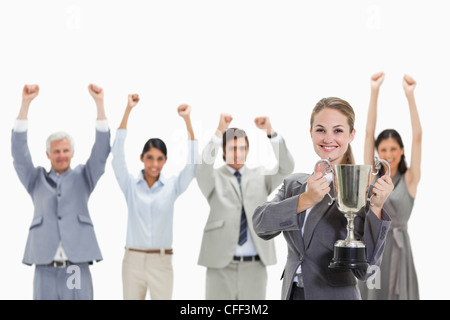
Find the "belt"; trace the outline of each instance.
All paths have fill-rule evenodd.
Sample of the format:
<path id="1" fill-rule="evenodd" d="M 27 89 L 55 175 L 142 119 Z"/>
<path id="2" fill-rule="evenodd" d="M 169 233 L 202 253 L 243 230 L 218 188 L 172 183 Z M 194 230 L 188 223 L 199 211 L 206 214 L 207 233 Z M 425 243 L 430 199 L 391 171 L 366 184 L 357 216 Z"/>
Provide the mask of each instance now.
<path id="1" fill-rule="evenodd" d="M 145 250 L 147 249 L 142 249 L 126 248 L 127 250 L 137 252 L 152 254 L 165 254 L 172 255 L 173 253 L 173 249 L 153 249 Z"/>
<path id="2" fill-rule="evenodd" d="M 61 268 L 69 266 L 75 264 L 67 260 L 63 261 L 54 261 L 48 264 L 47 266 L 53 267 L 56 268 Z"/>
<path id="3" fill-rule="evenodd" d="M 256 256 L 233 256 L 233 260 L 235 261 L 246 262 L 251 262 L 260 261 L 260 259 L 259 255 L 254 255 Z"/>

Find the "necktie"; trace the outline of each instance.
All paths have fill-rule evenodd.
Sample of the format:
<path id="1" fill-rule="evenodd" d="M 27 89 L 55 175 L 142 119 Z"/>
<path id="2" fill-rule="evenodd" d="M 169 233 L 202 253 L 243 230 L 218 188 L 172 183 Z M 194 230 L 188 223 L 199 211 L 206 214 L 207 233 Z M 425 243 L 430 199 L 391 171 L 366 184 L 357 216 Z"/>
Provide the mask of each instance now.
<path id="1" fill-rule="evenodd" d="M 239 237 L 239 242 L 238 240 L 239 245 L 243 245 L 247 240 L 247 222 L 245 214 L 244 208 L 242 205 L 241 214 L 240 230 Z M 241 182 L 241 175 L 239 171 L 236 171 L 234 174 L 238 180 L 241 191 L 241 195 L 244 196 L 242 195 Z"/>

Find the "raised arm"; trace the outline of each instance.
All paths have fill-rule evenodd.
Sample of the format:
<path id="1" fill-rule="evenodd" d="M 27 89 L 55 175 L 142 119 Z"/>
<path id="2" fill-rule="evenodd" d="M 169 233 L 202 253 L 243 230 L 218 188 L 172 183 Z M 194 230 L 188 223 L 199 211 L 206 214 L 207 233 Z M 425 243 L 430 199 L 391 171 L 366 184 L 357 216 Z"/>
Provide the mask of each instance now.
<path id="1" fill-rule="evenodd" d="M 140 100 L 140 98 L 138 94 L 132 94 L 128 95 L 128 101 L 122 120 L 120 124 L 119 129 L 127 129 L 127 127 L 128 119 L 132 109 L 135 107 Z"/>
<path id="2" fill-rule="evenodd" d="M 26 124 L 19 124 L 17 120 L 12 132 L 11 143 L 11 150 L 13 158 L 13 164 L 20 180 L 30 194 L 31 193 L 34 182 L 38 174 L 38 169 L 34 167 L 28 146 L 27 131 L 27 126 L 26 122 L 30 105 L 33 99 L 37 97 L 39 93 L 39 85 L 25 85 L 23 89 L 21 107 L 17 119 Z"/>
<path id="3" fill-rule="evenodd" d="M 27 120 L 29 108 L 32 101 L 39 95 L 39 91 L 40 89 L 38 85 L 25 85 L 23 89 L 22 96 L 22 102 L 18 117 L 16 118 L 19 120 Z"/>
<path id="4" fill-rule="evenodd" d="M 105 171 L 106 162 L 111 149 L 110 144 L 110 132 L 109 127 L 105 124 L 107 120 L 104 107 L 104 92 L 102 88 L 91 83 L 88 87 L 88 91 L 95 101 L 97 110 L 97 121 L 95 142 L 85 166 L 87 181 L 92 192 L 96 184 Z M 101 120 L 102 124 L 99 123 Z"/>
<path id="5" fill-rule="evenodd" d="M 218 138 L 222 139 L 223 134 L 228 128 L 233 118 L 230 114 L 224 113 L 223 112 L 220 116 L 218 127 L 215 134 Z"/>
<path id="6" fill-rule="evenodd" d="M 104 107 L 104 92 L 102 88 L 96 85 L 92 84 L 91 83 L 88 87 L 89 92 L 93 98 L 96 104 L 97 108 L 97 120 L 106 120 L 106 115 Z"/>
<path id="7" fill-rule="evenodd" d="M 128 119 L 132 109 L 137 105 L 140 100 L 139 94 L 128 94 L 128 100 L 127 105 L 125 109 L 124 114 L 118 129 L 116 135 L 111 151 L 113 157 L 111 162 L 116 179 L 122 191 L 126 194 L 129 183 L 133 178 L 129 173 L 126 162 L 124 146 L 127 133 L 127 127 Z"/>
<path id="8" fill-rule="evenodd" d="M 214 137 L 205 147 L 202 152 L 202 158 L 200 162 L 197 166 L 196 173 L 196 179 L 200 189 L 203 195 L 208 199 L 214 190 L 215 183 L 214 176 L 214 165 L 216 157 L 218 152 L 222 146 L 222 136 L 223 134 L 229 126 L 233 118 L 230 114 L 222 113 L 220 116 L 219 124 Z M 213 141 L 216 140 L 217 142 Z"/>
<path id="9" fill-rule="evenodd" d="M 281 184 L 284 178 L 289 174 L 293 172 L 295 166 L 295 162 L 284 141 L 277 133 L 273 128 L 269 117 L 265 116 L 259 116 L 261 117 L 256 117 L 254 121 L 257 128 L 263 130 L 270 139 L 276 158 L 278 162 L 275 168 L 266 173 L 265 179 L 268 192 L 271 193 L 277 187 Z"/>
<path id="10" fill-rule="evenodd" d="M 364 163 L 367 164 L 373 165 L 374 161 L 375 139 L 375 133 L 377 117 L 377 109 L 379 90 L 384 80 L 385 76 L 384 72 L 380 72 L 373 74 L 370 80 L 371 91 L 369 103 L 369 108 L 367 116 L 365 141 L 364 148 Z"/>
<path id="11" fill-rule="evenodd" d="M 180 117 L 182 117 L 185 122 L 187 130 L 189 143 L 188 152 L 187 162 L 185 166 L 178 176 L 177 178 L 176 185 L 177 194 L 179 195 L 183 193 L 188 187 L 191 182 L 195 177 L 198 160 L 198 143 L 195 139 L 194 132 L 192 126 L 190 117 L 191 109 L 190 105 L 183 104 L 178 107 L 177 111 Z"/>
<path id="12" fill-rule="evenodd" d="M 411 157 L 410 166 L 405 174 L 405 179 L 409 193 L 415 199 L 417 188 L 421 175 L 421 165 L 422 143 L 422 129 L 418 112 L 414 96 L 414 92 L 416 85 L 416 81 L 412 77 L 405 75 L 403 79 L 403 86 L 409 106 L 412 130 L 412 138 Z"/>
<path id="13" fill-rule="evenodd" d="M 272 125 L 270 121 L 270 118 L 266 116 L 259 116 L 261 117 L 256 117 L 254 121 L 256 126 L 260 129 L 266 132 L 266 133 L 269 137 L 277 135 L 276 134 L 276 133 L 274 129 L 273 130 Z"/>
<path id="14" fill-rule="evenodd" d="M 177 110 L 179 115 L 182 117 L 185 122 L 188 134 L 188 139 L 191 140 L 195 140 L 194 132 L 192 127 L 191 120 L 190 116 L 191 108 L 190 106 L 186 104 L 183 104 L 179 106 Z"/>

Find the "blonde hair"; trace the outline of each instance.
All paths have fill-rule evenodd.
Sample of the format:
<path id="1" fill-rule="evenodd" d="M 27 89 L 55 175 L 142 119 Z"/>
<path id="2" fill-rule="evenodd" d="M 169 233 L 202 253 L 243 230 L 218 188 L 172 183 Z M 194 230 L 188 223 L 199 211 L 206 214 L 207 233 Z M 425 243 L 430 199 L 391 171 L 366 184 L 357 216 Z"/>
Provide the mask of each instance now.
<path id="1" fill-rule="evenodd" d="M 342 99 L 335 97 L 327 97 L 329 98 L 324 98 L 319 101 L 314 108 L 311 115 L 310 124 L 311 130 L 312 128 L 314 119 L 317 114 L 324 109 L 327 108 L 333 109 L 338 111 L 347 117 L 349 128 L 350 126 L 350 132 L 354 131 L 355 115 L 354 110 L 348 102 Z M 349 144 L 346 152 L 344 155 L 342 164 L 355 164 L 355 161 L 350 144 Z"/>

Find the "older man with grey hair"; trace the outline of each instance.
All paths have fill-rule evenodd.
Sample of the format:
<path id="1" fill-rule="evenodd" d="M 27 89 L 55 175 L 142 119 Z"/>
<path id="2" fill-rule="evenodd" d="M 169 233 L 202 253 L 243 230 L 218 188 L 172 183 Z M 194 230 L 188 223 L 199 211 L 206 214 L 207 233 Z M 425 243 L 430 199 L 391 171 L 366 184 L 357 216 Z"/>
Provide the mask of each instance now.
<path id="1" fill-rule="evenodd" d="M 47 156 L 51 163 L 51 168 L 48 172 L 42 167 L 35 167 L 32 161 L 28 146 L 27 134 L 28 128 L 28 112 L 31 101 L 39 95 L 39 85 L 25 85 L 22 96 L 22 105 L 12 132 L 12 153 L 15 168 L 20 180 L 32 198 L 34 206 L 34 214 L 30 227 L 24 256 L 22 262 L 27 265 L 35 265 L 33 296 L 35 300 L 46 299 L 57 300 L 61 299 L 80 300 L 93 300 L 93 287 L 89 266 L 95 261 L 101 261 L 102 257 L 96 238 L 88 208 L 88 200 L 98 181 L 104 172 L 107 159 L 110 152 L 110 132 L 104 109 L 104 94 L 102 88 L 91 84 L 88 89 L 97 106 L 96 139 L 90 156 L 86 163 L 72 169 L 70 165 L 74 154 L 74 146 L 72 137 L 64 132 L 55 133 L 47 139 Z"/>

